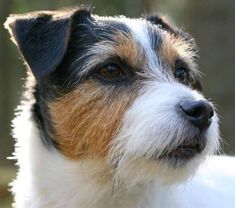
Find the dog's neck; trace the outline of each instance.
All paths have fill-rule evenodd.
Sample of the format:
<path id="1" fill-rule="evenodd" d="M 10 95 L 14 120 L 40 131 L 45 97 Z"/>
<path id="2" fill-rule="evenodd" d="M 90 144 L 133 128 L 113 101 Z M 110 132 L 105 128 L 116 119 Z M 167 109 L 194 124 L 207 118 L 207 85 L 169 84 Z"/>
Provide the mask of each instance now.
<path id="1" fill-rule="evenodd" d="M 38 203 L 36 207 L 68 207 L 73 208 L 77 207 L 96 208 L 107 207 L 111 208 L 120 207 L 127 207 L 129 208 L 140 207 L 139 204 L 151 195 L 151 184 L 137 185 L 131 188 L 124 184 L 114 185 L 111 170 L 102 160 L 98 161 L 87 160 L 77 161 L 72 161 L 66 158 L 53 148 L 49 149 L 45 147 L 40 137 L 40 135 L 35 123 L 29 118 L 28 114 L 23 112 L 22 115 L 15 120 L 15 128 L 14 133 L 18 136 L 17 139 L 16 157 L 19 163 L 20 167 L 17 179 L 14 183 L 13 190 L 16 194 L 16 201 L 17 207 L 31 207 L 32 201 L 33 204 Z M 21 187 L 20 194 L 16 187 Z M 27 131 L 21 131 L 27 127 Z M 26 188 L 22 192 L 22 187 Z"/>

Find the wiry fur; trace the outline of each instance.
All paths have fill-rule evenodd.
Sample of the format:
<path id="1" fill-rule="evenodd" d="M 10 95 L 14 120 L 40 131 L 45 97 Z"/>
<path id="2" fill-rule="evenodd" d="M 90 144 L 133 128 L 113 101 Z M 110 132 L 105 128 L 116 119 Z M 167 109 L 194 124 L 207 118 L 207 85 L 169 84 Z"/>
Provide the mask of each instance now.
<path id="1" fill-rule="evenodd" d="M 218 118 L 214 112 L 211 125 L 203 132 L 192 125 L 179 111 L 179 103 L 183 101 L 191 101 L 206 100 L 199 90 L 198 72 L 195 61 L 195 46 L 192 40 L 180 31 L 176 31 L 158 18 L 151 18 L 151 22 L 143 18 L 131 19 L 124 17 L 105 17 L 91 16 L 85 8 L 67 14 L 64 10 L 61 14 L 47 12 L 12 17 L 6 24 L 26 60 L 34 75 L 32 85 L 26 94 L 27 101 L 21 106 L 13 123 L 16 142 L 14 157 L 17 161 L 19 171 L 16 180 L 11 184 L 16 208 L 78 208 L 196 208 L 200 207 L 209 208 L 232 207 L 235 187 L 235 158 L 211 156 L 218 151 L 219 144 Z M 162 157 L 174 150 L 187 139 L 205 140 L 206 144 L 202 152 L 198 153 L 191 158 Z M 116 62 L 130 73 L 129 80 L 116 82 L 104 81 L 95 71 L 109 62 Z M 189 72 L 188 83 L 180 83 L 174 75 L 178 62 L 187 66 Z M 54 53 L 52 68 L 41 72 L 40 67 L 50 65 L 50 39 L 61 45 L 54 49 L 59 51 L 60 56 Z M 46 52 L 47 64 L 39 62 L 24 49 L 35 45 L 35 39 L 39 48 L 35 53 L 42 60 Z M 47 23 L 47 29 L 33 39 L 32 33 L 37 31 L 39 23 L 41 31 Z M 41 49 L 41 36 L 48 40 L 47 47 Z M 54 37 L 57 30 L 67 35 L 62 39 Z M 38 15 L 42 18 L 38 23 Z M 54 15 L 60 18 L 55 20 Z M 53 36 L 47 39 L 48 34 Z M 66 23 L 61 26 L 61 21 Z M 20 36 L 19 31 L 23 32 Z"/>

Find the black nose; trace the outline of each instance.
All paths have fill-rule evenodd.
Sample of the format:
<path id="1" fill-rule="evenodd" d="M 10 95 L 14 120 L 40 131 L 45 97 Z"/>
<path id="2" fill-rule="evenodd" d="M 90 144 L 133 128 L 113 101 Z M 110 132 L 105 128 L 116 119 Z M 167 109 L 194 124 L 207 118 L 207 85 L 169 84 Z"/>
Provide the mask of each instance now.
<path id="1" fill-rule="evenodd" d="M 212 107 L 209 102 L 202 100 L 198 100 L 200 101 L 184 101 L 180 103 L 180 107 L 181 109 L 192 124 L 201 130 L 203 130 L 209 127 L 211 123 L 211 118 L 213 117 L 214 113 L 214 111 Z"/>

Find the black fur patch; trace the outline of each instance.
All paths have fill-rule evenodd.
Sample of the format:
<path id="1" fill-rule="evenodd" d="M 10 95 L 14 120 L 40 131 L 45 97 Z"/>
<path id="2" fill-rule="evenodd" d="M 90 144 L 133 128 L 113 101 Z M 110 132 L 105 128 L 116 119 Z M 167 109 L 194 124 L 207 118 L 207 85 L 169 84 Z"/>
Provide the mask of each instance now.
<path id="1" fill-rule="evenodd" d="M 53 20 L 51 15 L 46 14 L 42 14 L 36 18 L 24 19 L 17 19 L 11 26 L 13 31 L 14 37 L 21 52 L 32 71 L 37 80 L 39 80 L 50 72 L 54 71 L 56 67 L 59 63 L 64 55 L 67 45 L 68 38 L 70 25 L 70 20 L 66 18 L 58 20 Z"/>
<path id="2" fill-rule="evenodd" d="M 147 20 L 156 25 L 158 25 L 163 29 L 169 32 L 169 33 L 176 34 L 177 34 L 176 28 L 173 28 L 175 27 L 169 25 L 164 19 L 163 21 L 163 18 L 157 15 L 149 15 L 145 17 Z"/>
<path id="3" fill-rule="evenodd" d="M 33 105 L 31 111 L 32 109 L 32 114 L 35 121 L 39 130 L 42 141 L 46 146 L 50 147 L 52 146 L 57 147 L 57 141 L 50 136 L 53 135 L 53 128 L 52 121 L 50 116 L 48 107 L 47 103 L 49 98 L 47 97 L 54 94 L 53 92 L 48 92 L 50 91 L 44 92 L 46 91 L 43 92 L 41 87 L 37 84 L 35 87 L 34 96 L 36 101 Z"/>

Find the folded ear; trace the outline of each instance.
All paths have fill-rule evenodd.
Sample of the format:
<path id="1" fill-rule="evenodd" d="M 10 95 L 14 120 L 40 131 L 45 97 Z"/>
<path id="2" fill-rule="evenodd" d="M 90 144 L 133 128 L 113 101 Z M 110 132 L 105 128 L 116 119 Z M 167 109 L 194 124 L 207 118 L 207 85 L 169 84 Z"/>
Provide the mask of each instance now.
<path id="1" fill-rule="evenodd" d="M 153 14 L 151 15 L 147 15 L 145 18 L 152 23 L 158 25 L 164 30 L 165 30 L 170 33 L 177 35 L 175 36 L 180 36 L 186 40 L 187 41 L 193 41 L 193 37 L 188 33 L 177 27 L 173 24 L 171 23 L 169 19 L 163 16 L 161 16 L 157 14 Z"/>
<path id="2" fill-rule="evenodd" d="M 197 52 L 197 45 L 192 35 L 184 31 L 180 28 L 180 29 L 169 21 L 166 17 L 158 15 L 159 14 L 151 14 L 153 15 L 149 15 L 145 16 L 146 19 L 152 23 L 157 25 L 161 27 L 164 30 L 174 35 L 182 38 L 190 44 L 191 44 L 192 48 L 193 51 Z M 195 59 L 197 59 L 197 55 L 195 53 Z"/>
<path id="3" fill-rule="evenodd" d="M 163 29 L 171 33 L 174 33 L 176 29 L 176 28 L 173 24 L 169 23 L 169 20 L 165 20 L 167 19 L 157 14 L 153 14 L 151 15 L 147 15 L 145 18 L 152 23 L 158 25 Z"/>
<path id="4" fill-rule="evenodd" d="M 73 18 L 75 14 L 85 13 L 85 15 L 90 15 L 90 11 L 83 9 L 78 9 L 71 11 L 70 10 L 51 12 L 40 12 L 28 13 L 21 15 L 11 15 L 7 20 L 4 25 L 9 31 L 11 35 L 13 40 L 18 47 L 20 51 L 26 62 L 32 71 L 37 80 L 39 80 L 43 77 L 53 72 L 62 60 L 65 54 L 70 36 Z"/>

